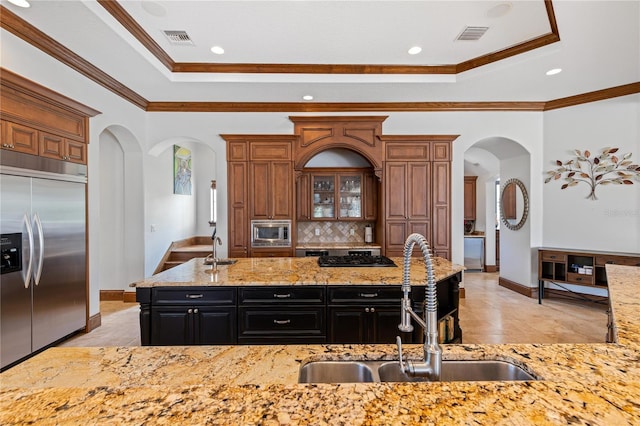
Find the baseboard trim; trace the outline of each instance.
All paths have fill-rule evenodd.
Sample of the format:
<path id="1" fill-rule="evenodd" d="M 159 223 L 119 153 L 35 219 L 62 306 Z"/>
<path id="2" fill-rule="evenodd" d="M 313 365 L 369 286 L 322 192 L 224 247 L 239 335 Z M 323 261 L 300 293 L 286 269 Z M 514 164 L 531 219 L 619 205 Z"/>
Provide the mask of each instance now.
<path id="1" fill-rule="evenodd" d="M 136 303 L 136 292 L 129 292 L 122 290 L 100 290 L 100 301 L 122 301 L 126 303 Z"/>
<path id="2" fill-rule="evenodd" d="M 124 290 L 100 290 L 100 301 L 119 301 L 123 300 L 123 296 Z"/>
<path id="3" fill-rule="evenodd" d="M 538 289 L 534 287 L 525 286 L 516 282 L 507 279 L 499 276 L 498 284 L 501 286 L 518 293 L 531 298 L 537 298 L 538 293 Z"/>
<path id="4" fill-rule="evenodd" d="M 485 272 L 497 272 L 498 270 L 498 269 L 496 265 L 485 265 Z"/>
<path id="5" fill-rule="evenodd" d="M 89 317 L 86 328 L 86 333 L 88 333 L 97 328 L 101 326 L 101 314 L 99 311 L 98 313 L 94 315 Z"/>
<path id="6" fill-rule="evenodd" d="M 459 298 L 465 298 L 465 288 L 459 288 Z"/>

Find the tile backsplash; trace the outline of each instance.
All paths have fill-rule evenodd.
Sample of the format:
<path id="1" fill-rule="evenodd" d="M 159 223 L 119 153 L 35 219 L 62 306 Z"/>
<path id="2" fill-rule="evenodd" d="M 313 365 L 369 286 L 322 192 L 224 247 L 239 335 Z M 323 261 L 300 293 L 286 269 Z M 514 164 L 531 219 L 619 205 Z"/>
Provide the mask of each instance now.
<path id="1" fill-rule="evenodd" d="M 330 243 L 353 242 L 364 242 L 365 234 L 365 227 L 368 223 L 373 226 L 375 224 L 367 222 L 328 221 L 326 222 L 297 222 L 297 235 L 298 243 Z M 316 228 L 320 230 L 320 235 L 316 237 L 315 232 Z M 354 229 L 354 235 L 350 235 L 350 229 Z"/>

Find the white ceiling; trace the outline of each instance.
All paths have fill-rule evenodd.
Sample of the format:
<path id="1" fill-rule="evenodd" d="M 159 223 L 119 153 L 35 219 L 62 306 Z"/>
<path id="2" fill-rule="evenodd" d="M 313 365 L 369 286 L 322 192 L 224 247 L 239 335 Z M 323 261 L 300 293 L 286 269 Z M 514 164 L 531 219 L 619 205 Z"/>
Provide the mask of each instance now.
<path id="1" fill-rule="evenodd" d="M 525 53 L 453 75 L 407 74 L 338 74 L 172 73 L 96 1 L 34 0 L 30 8 L 19 8 L 3 0 L 1 4 L 149 101 L 300 102 L 303 95 L 312 94 L 316 102 L 545 101 L 640 81 L 640 0 L 610 1 L 553 0 L 553 5 L 561 41 Z M 451 65 L 504 49 L 551 32 L 543 0 L 475 1 L 330 1 L 230 1 L 120 0 L 120 4 L 175 62 L 294 64 Z M 490 30 L 478 41 L 455 41 L 456 37 L 466 26 L 488 26 Z M 193 42 L 193 46 L 170 45 L 161 30 L 186 30 Z M 209 50 L 214 44 L 225 48 L 225 55 L 215 55 Z M 420 55 L 407 55 L 408 48 L 415 45 L 423 47 Z M 563 68 L 563 73 L 549 77 L 544 72 L 555 67 Z"/>

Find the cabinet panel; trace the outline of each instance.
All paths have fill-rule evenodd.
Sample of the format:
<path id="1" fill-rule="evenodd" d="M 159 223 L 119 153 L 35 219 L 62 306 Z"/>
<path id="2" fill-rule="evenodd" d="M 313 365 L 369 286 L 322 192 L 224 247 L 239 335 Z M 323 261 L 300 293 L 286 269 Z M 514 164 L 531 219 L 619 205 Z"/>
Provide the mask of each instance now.
<path id="1" fill-rule="evenodd" d="M 229 238 L 229 257 L 246 257 L 248 254 L 249 236 L 249 222 L 247 180 L 248 180 L 248 163 L 244 162 L 228 162 L 228 184 Z"/>
<path id="2" fill-rule="evenodd" d="M 311 192 L 310 175 L 306 173 L 303 173 L 299 176 L 296 187 L 297 198 L 297 209 L 296 216 L 299 221 L 307 221 L 311 219 Z"/>
<path id="3" fill-rule="evenodd" d="M 186 345 L 193 344 L 193 332 L 192 313 L 189 313 L 187 307 L 172 307 L 168 306 L 160 308 L 151 308 L 151 345 Z"/>
<path id="4" fill-rule="evenodd" d="M 386 157 L 385 157 L 387 161 L 407 160 L 412 161 L 420 160 L 425 161 L 429 161 L 430 157 L 429 154 L 430 144 L 428 143 L 399 143 L 387 144 L 385 149 Z"/>
<path id="5" fill-rule="evenodd" d="M 292 197 L 293 185 L 292 162 L 272 162 L 270 172 L 271 186 L 268 194 L 270 195 L 271 219 L 291 219 L 293 216 L 293 201 Z"/>
<path id="6" fill-rule="evenodd" d="M 386 232 L 385 247 L 387 256 L 402 256 L 405 241 L 408 235 L 407 232 L 407 225 L 406 221 L 387 221 L 386 226 Z"/>
<path id="7" fill-rule="evenodd" d="M 328 343 L 364 343 L 367 339 L 367 329 L 366 325 L 367 321 L 366 314 L 363 307 L 328 307 L 328 319 L 329 323 L 328 332 Z"/>
<path id="8" fill-rule="evenodd" d="M 377 220 L 378 211 L 378 179 L 373 173 L 365 173 L 364 178 L 364 186 L 363 201 L 364 205 L 363 218 L 367 221 L 373 221 Z"/>
<path id="9" fill-rule="evenodd" d="M 236 302 L 236 290 L 234 287 L 222 288 L 198 287 L 159 287 L 152 290 L 151 303 L 155 305 L 180 305 L 191 306 L 212 304 L 219 305 L 234 305 Z"/>
<path id="10" fill-rule="evenodd" d="M 325 307 L 276 307 L 263 306 L 259 307 L 239 307 L 239 331 L 238 338 L 240 342 L 246 338 L 273 338 L 311 336 L 324 337 L 325 333 L 324 315 Z"/>
<path id="11" fill-rule="evenodd" d="M 294 248 L 292 247 L 290 248 L 251 248 L 250 252 L 252 257 L 292 257 L 294 253 Z"/>
<path id="12" fill-rule="evenodd" d="M 57 159 L 64 159 L 65 155 L 65 142 L 64 138 L 59 136 L 43 132 L 39 132 L 39 155 L 45 157 Z"/>
<path id="13" fill-rule="evenodd" d="M 292 160 L 291 147 L 291 143 L 265 142 L 249 142 L 250 157 L 250 161 L 275 160 Z"/>
<path id="14" fill-rule="evenodd" d="M 252 162 L 250 165 L 250 179 L 249 179 L 251 190 L 251 219 L 270 219 L 271 214 L 268 197 L 271 191 L 277 190 L 270 185 L 269 173 L 270 165 L 268 162 Z"/>
<path id="15" fill-rule="evenodd" d="M 296 288 L 284 287 L 258 287 L 254 288 L 240 287 L 238 290 L 239 303 L 244 305 L 253 304 L 289 304 L 293 303 L 297 305 L 304 304 L 324 304 L 325 298 L 325 292 L 324 287 L 304 287 Z"/>

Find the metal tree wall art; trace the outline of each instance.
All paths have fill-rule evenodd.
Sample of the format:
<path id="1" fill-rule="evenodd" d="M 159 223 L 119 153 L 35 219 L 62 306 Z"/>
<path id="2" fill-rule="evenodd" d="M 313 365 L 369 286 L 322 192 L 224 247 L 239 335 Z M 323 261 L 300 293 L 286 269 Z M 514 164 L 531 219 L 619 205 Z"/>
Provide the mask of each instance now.
<path id="1" fill-rule="evenodd" d="M 592 157 L 590 151 L 574 150 L 575 157 L 563 163 L 560 159 L 555 162 L 557 169 L 546 172 L 549 176 L 545 179 L 545 183 L 559 179 L 565 174 L 564 180 L 567 181 L 560 188 L 564 189 L 575 186 L 582 182 L 590 186 L 590 192 L 586 199 L 597 200 L 595 192 L 598 185 L 632 185 L 634 180 L 640 182 L 640 165 L 634 163 L 630 160 L 632 153 L 627 153 L 619 157 L 613 154 L 618 152 L 619 148 L 608 148 L 603 149 L 601 154 Z"/>

